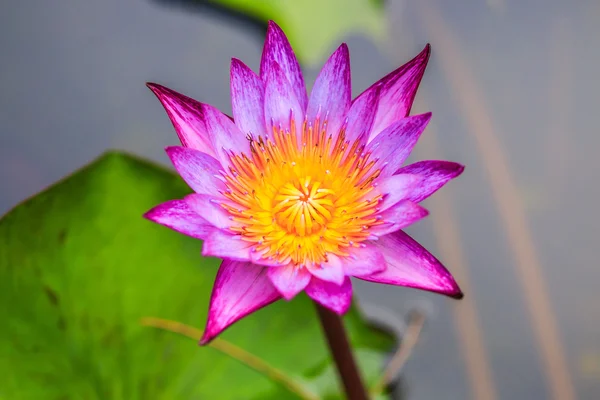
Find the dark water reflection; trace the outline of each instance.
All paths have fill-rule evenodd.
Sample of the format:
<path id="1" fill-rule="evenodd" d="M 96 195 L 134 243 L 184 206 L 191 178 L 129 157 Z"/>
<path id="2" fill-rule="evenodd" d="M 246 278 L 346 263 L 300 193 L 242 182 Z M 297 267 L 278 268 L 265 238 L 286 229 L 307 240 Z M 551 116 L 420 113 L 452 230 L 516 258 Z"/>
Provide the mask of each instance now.
<path id="1" fill-rule="evenodd" d="M 550 353 L 564 357 L 568 380 L 575 386 L 577 398 L 594 399 L 600 396 L 600 275 L 596 255 L 600 221 L 595 208 L 600 201 L 597 161 L 598 140 L 596 118 L 600 80 L 596 77 L 600 56 L 600 4 L 596 1 L 534 1 L 525 3 L 502 0 L 450 2 L 432 0 L 428 2 L 389 2 L 392 45 L 382 51 L 362 37 L 348 37 L 353 63 L 353 83 L 357 92 L 414 54 L 429 40 L 433 46 L 433 55 L 415 111 L 434 110 L 434 122 L 413 158 L 443 158 L 464 162 L 468 168 L 463 177 L 444 191 L 438 203 L 431 203 L 432 217 L 409 232 L 446 260 L 461 260 L 460 265 L 448 265 L 470 287 L 462 304 L 414 291 L 356 283 L 360 299 L 403 313 L 416 304 L 432 309 L 424 334 L 404 372 L 410 399 L 466 399 L 485 392 L 499 399 L 531 399 L 558 398 L 541 342 L 556 334 L 561 344 Z M 171 9 L 142 0 L 89 2 L 71 1 L 4 2 L 0 7 L 0 196 L 0 213 L 110 148 L 125 149 L 167 163 L 161 148 L 177 142 L 171 126 L 152 94 L 142 85 L 147 80 L 158 81 L 229 112 L 228 64 L 232 55 L 257 68 L 263 39 L 242 23 Z M 521 263 L 514 250 L 524 244 L 506 233 L 506 216 L 501 210 L 516 192 L 524 216 L 518 232 L 531 238 L 542 274 L 541 286 L 548 295 L 540 297 L 531 282 L 521 277 L 533 266 Z M 484 154 L 481 146 L 480 113 L 473 115 L 473 99 L 456 94 L 455 87 L 474 86 L 499 144 Z M 515 193 L 492 189 L 496 155 L 507 162 Z M 527 305 L 532 299 L 547 308 L 559 327 L 536 330 Z M 425 9 L 430 2 L 442 19 L 441 24 Z M 483 350 L 473 356 L 477 338 L 483 339 Z M 308 80 L 312 82 L 317 70 L 307 69 Z M 482 384 L 487 368 L 490 380 Z M 468 73 L 458 67 L 467 64 Z"/>

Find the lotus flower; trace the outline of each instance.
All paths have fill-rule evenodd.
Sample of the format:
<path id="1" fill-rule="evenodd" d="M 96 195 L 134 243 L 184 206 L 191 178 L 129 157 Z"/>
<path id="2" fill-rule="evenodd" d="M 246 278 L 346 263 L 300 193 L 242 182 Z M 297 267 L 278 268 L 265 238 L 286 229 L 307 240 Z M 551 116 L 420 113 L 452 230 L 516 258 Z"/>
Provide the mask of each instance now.
<path id="1" fill-rule="evenodd" d="M 326 62 L 308 97 L 300 66 L 284 33 L 275 23 L 270 21 L 258 75 L 236 58 L 231 62 L 231 91 L 233 119 L 213 107 L 156 84 L 148 84 L 168 113 L 183 147 L 168 147 L 166 151 L 177 171 L 195 193 L 155 206 L 144 217 L 184 234 L 203 240 L 202 255 L 223 258 L 211 297 L 207 324 L 201 343 L 205 344 L 239 319 L 281 298 L 290 300 L 303 291 L 316 302 L 342 315 L 349 309 L 352 296 L 351 277 L 373 282 L 423 289 L 459 298 L 462 294 L 453 277 L 438 260 L 402 230 L 428 215 L 427 210 L 418 204 L 464 170 L 462 165 L 446 161 L 424 161 L 402 166 L 431 118 L 431 113 L 408 116 L 430 54 L 429 45 L 412 60 L 386 76 L 352 100 L 348 45 L 342 44 Z"/>

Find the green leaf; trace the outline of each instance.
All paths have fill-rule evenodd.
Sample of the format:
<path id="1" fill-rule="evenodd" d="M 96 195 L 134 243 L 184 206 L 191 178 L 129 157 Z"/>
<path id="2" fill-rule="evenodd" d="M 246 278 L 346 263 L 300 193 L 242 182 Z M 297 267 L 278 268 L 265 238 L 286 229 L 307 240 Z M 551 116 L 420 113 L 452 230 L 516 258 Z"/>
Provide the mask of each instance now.
<path id="1" fill-rule="evenodd" d="M 141 326 L 140 318 L 150 316 L 169 319 L 200 327 L 205 323 L 209 296 L 220 260 L 200 257 L 201 243 L 143 219 L 142 214 L 157 203 L 186 195 L 189 190 L 174 173 L 152 164 L 120 153 L 109 153 L 90 165 L 15 208 L 0 220 L 0 371 L 0 399 L 100 399 L 123 400 L 152 399 L 237 399 L 268 398 L 278 392 L 278 399 L 296 398 L 263 376 L 212 348 L 200 347 L 193 341 L 169 332 Z M 329 395 L 337 390 L 332 372 L 321 366 L 331 364 L 312 303 L 302 295 L 290 302 L 280 301 L 244 319 L 230 328 L 221 337 L 260 357 L 279 369 L 314 385 L 319 395 Z M 392 338 L 368 327 L 354 308 L 344 319 L 354 346 L 375 355 L 379 361 L 360 357 L 367 376 L 379 373 L 383 356 L 391 349 Z"/>
<path id="2" fill-rule="evenodd" d="M 381 0 L 256 0 L 208 0 L 222 5 L 264 21 L 273 20 L 279 24 L 286 33 L 298 57 L 302 63 L 309 65 L 321 62 L 339 45 L 346 35 L 353 33 L 366 35 L 378 43 L 382 41 L 387 30 L 387 21 L 384 8 Z"/>

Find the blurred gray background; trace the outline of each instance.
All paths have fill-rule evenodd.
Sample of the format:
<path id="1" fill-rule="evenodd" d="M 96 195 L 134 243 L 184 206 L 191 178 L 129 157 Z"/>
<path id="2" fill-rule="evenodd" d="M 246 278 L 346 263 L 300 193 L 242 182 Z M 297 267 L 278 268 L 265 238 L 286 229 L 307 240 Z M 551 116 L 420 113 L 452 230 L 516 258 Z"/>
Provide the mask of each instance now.
<path id="1" fill-rule="evenodd" d="M 427 202 L 432 216 L 408 231 L 444 261 L 467 293 L 461 303 L 413 290 L 356 282 L 359 301 L 384 307 L 401 316 L 415 305 L 429 310 L 425 330 L 404 371 L 408 399 L 600 399 L 600 271 L 596 253 L 600 236 L 598 169 L 599 132 L 597 122 L 600 87 L 600 4 L 597 0 L 551 1 L 479 0 L 455 1 L 431 0 L 391 0 L 385 3 L 390 24 L 387 44 L 380 46 L 354 33 L 343 38 L 350 46 L 355 94 L 413 56 L 429 41 L 434 49 L 413 112 L 433 111 L 433 121 L 410 159 L 450 159 L 467 165 L 465 174 Z M 202 6 L 194 10 L 175 2 L 143 0 L 55 1 L 32 0 L 0 3 L 0 214 L 111 148 L 123 149 L 167 164 L 163 148 L 178 141 L 164 110 L 143 83 L 154 80 L 229 113 L 229 61 L 235 56 L 257 70 L 265 29 Z M 308 84 L 312 85 L 318 67 L 305 67 Z"/>

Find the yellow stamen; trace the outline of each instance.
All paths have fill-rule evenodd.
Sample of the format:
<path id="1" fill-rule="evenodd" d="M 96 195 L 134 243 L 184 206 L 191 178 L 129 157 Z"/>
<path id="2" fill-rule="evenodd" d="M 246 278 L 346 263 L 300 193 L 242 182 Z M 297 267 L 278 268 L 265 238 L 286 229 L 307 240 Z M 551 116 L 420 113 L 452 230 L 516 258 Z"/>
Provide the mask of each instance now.
<path id="1" fill-rule="evenodd" d="M 343 127 L 335 139 L 326 133 L 326 120 L 321 123 L 318 118 L 314 124 L 303 122 L 299 139 L 293 119 L 289 131 L 274 125 L 271 138 L 250 138 L 250 155 L 238 154 L 231 155 L 231 167 L 224 177 L 228 189 L 224 194 L 233 204 L 222 205 L 236 223 L 230 230 L 241 235 L 243 240 L 255 244 L 254 251 L 263 258 L 270 259 L 282 264 L 292 263 L 298 265 L 319 265 L 327 260 L 328 255 L 348 256 L 350 247 L 357 247 L 371 236 L 370 228 L 383 223 L 377 216 L 380 197 L 373 192 L 373 181 L 380 175 L 380 170 L 374 170 L 375 162 L 360 141 L 347 142 Z"/>

